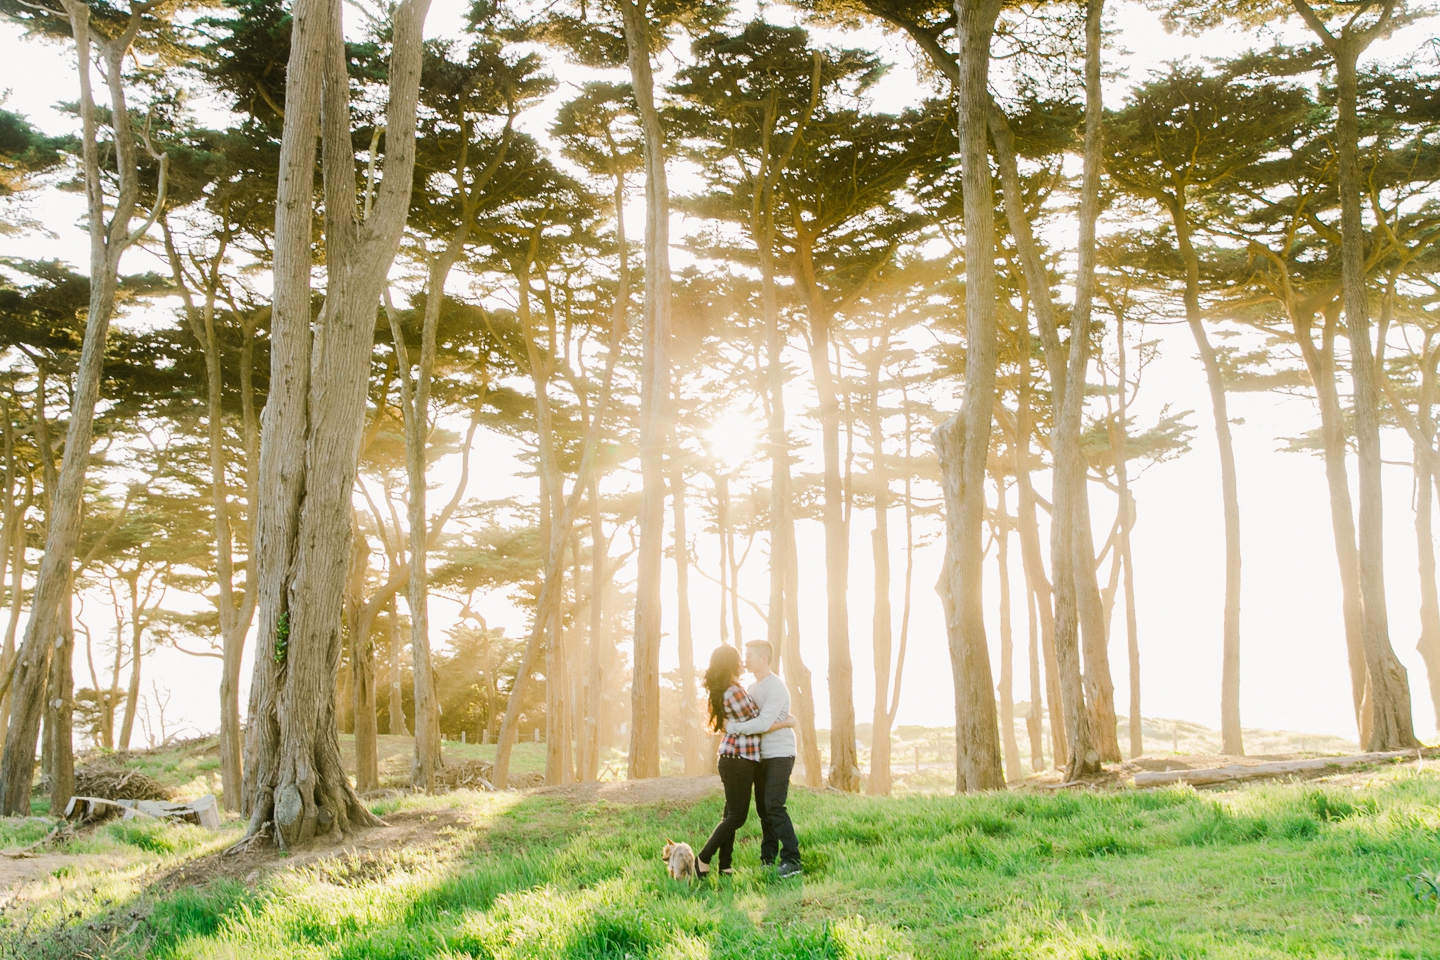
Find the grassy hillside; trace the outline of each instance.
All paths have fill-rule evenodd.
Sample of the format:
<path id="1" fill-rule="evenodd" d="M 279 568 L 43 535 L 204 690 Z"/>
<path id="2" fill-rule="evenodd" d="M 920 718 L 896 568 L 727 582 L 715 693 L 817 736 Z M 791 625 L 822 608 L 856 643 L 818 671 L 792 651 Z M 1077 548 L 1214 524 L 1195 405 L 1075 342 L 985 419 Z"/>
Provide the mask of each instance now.
<path id="1" fill-rule="evenodd" d="M 72 858 L 3 911 L 0 955 L 25 957 L 308 958 L 395 960 L 402 958 L 883 958 L 1276 958 L 1440 957 L 1440 911 L 1412 895 L 1413 875 L 1440 870 L 1440 767 L 1431 761 L 1305 784 L 1272 785 L 1205 794 L 1181 787 L 1158 791 L 1035 793 L 877 799 L 797 790 L 792 806 L 804 849 L 804 880 L 777 882 L 758 865 L 758 834 L 752 819 L 737 852 L 738 876 L 699 887 L 669 881 L 657 853 L 666 836 L 699 844 L 720 814 L 718 793 L 697 795 L 694 781 L 659 782 L 649 803 L 579 802 L 580 792 L 469 794 L 385 800 L 374 808 L 393 823 L 346 853 L 218 856 L 239 826 L 218 837 L 197 829 L 112 824 L 67 844 Z M 9 828 L 9 844 L 37 834 L 22 823 Z"/>

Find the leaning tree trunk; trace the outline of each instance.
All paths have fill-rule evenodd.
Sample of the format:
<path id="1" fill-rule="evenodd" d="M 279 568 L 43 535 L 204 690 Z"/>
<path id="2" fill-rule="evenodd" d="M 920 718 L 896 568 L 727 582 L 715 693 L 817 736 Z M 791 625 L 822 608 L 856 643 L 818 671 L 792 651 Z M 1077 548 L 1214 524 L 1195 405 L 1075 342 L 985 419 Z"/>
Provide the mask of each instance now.
<path id="1" fill-rule="evenodd" d="M 362 222 L 356 209 L 356 184 L 341 6 L 337 0 L 299 0 L 295 3 L 276 219 L 271 389 L 260 455 L 261 489 L 257 562 L 261 611 L 247 744 L 246 797 L 250 820 L 247 838 L 270 828 L 277 842 L 288 849 L 317 836 L 379 822 L 355 795 L 341 763 L 334 705 L 335 674 L 340 656 L 342 609 L 351 534 L 352 498 L 363 429 L 377 306 L 403 230 L 410 197 L 423 24 L 429 0 L 403 0 L 395 10 L 384 174 L 371 214 Z M 314 154 L 317 133 L 322 144 L 328 289 L 313 339 L 309 306 Z"/>
<path id="2" fill-rule="evenodd" d="M 659 776 L 659 652 L 661 636 L 661 585 L 664 515 L 664 450 L 670 382 L 669 358 L 671 281 L 669 259 L 669 199 L 665 166 L 665 141 L 655 100 L 651 61 L 651 33 L 644 0 L 618 0 L 623 20 L 631 79 L 643 134 L 646 177 L 645 296 L 639 425 L 639 451 L 642 479 L 632 681 L 632 716 L 628 776 L 633 779 Z"/>
<path id="3" fill-rule="evenodd" d="M 12 683 L 10 718 L 0 770 L 0 816 L 29 813 L 36 745 L 53 647 L 60 642 L 63 616 L 81 520 L 81 508 L 108 330 L 114 309 L 120 259 L 126 249 L 147 232 L 165 198 L 167 159 L 161 156 L 156 208 L 138 230 L 130 230 L 139 194 L 138 144 L 128 121 L 113 124 L 113 143 L 107 147 L 120 186 L 108 220 L 104 192 L 105 173 L 97 131 L 97 110 L 90 87 L 91 42 L 101 49 L 112 117 L 129 118 L 124 85 L 124 61 L 149 9 L 136 9 L 116 38 L 91 41 L 89 7 L 79 0 L 61 0 L 75 39 L 80 89 L 79 106 L 90 246 L 90 295 L 80 355 L 74 377 L 62 465 L 48 514 L 45 548 L 33 591 L 30 615 Z"/>
<path id="4" fill-rule="evenodd" d="M 1191 236 L 1192 232 L 1183 194 L 1174 199 L 1171 210 L 1178 246 L 1185 268 L 1184 304 L 1186 319 L 1196 343 L 1205 372 L 1211 403 L 1221 468 L 1222 494 L 1225 537 L 1225 591 L 1223 624 L 1221 710 L 1222 749 L 1226 755 L 1240 756 L 1244 753 L 1240 713 L 1240 606 L 1241 572 L 1240 521 L 1235 459 L 1225 387 L 1218 357 L 1205 330 L 1199 295 L 1199 261 Z"/>
<path id="5" fill-rule="evenodd" d="M 963 162 L 967 341 L 965 384 L 960 413 L 935 431 L 935 446 L 939 455 L 946 516 L 946 555 L 938 588 L 944 604 L 955 697 L 956 721 L 956 789 L 961 792 L 1001 788 L 1004 784 L 995 701 L 984 623 L 983 546 L 986 465 L 992 421 L 998 356 L 993 198 L 986 133 L 990 44 L 1000 7 L 998 0 L 957 0 L 956 9 L 960 52 L 957 91 L 960 151 Z"/>
<path id="6" fill-rule="evenodd" d="M 1321 422 L 1321 437 L 1333 536 L 1341 585 L 1342 612 L 1352 687 L 1352 701 L 1361 743 L 1367 743 L 1372 720 L 1364 632 L 1364 620 L 1354 514 L 1346 462 L 1348 450 L 1345 419 L 1339 400 L 1335 374 L 1334 348 L 1339 321 L 1338 309 L 1326 314 L 1321 350 L 1316 350 L 1310 332 L 1310 318 L 1292 313 L 1292 323 L 1316 393 Z"/>

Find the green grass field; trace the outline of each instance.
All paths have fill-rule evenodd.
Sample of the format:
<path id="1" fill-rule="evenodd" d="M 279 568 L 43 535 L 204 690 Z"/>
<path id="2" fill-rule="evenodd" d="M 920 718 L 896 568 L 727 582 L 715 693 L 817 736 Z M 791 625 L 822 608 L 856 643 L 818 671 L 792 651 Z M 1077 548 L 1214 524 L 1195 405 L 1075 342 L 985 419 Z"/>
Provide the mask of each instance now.
<path id="1" fill-rule="evenodd" d="M 1440 870 L 1440 767 L 1386 769 L 1332 784 L 1273 784 L 1204 795 L 1189 789 L 877 799 L 795 790 L 792 809 L 804 847 L 804 880 L 776 881 L 758 864 L 758 831 L 753 819 L 743 832 L 735 877 L 693 887 L 669 881 L 657 853 L 665 836 L 700 843 L 719 815 L 720 796 L 645 805 L 583 804 L 546 794 L 457 794 L 383 801 L 376 812 L 430 828 L 402 845 L 289 866 L 284 857 L 244 878 L 206 875 L 239 825 L 218 836 L 197 829 L 111 824 L 71 843 L 71 852 L 92 854 L 48 879 L 34 901 L 5 906 L 0 934 L 4 955 L 21 957 L 306 958 L 397 960 L 404 958 L 664 958 L 1090 958 L 1440 958 L 1440 909 L 1414 895 L 1414 875 Z M 190 882 L 176 882 L 180 868 L 197 870 Z"/>

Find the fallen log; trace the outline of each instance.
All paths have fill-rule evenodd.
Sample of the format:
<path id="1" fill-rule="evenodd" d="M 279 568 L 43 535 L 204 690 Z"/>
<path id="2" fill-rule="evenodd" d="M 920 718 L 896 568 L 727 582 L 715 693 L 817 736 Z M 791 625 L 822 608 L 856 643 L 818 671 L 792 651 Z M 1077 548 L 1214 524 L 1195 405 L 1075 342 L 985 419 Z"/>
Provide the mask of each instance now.
<path id="1" fill-rule="evenodd" d="M 1194 786 L 1277 777 L 1376 763 L 1383 763 L 1403 759 L 1420 759 L 1423 755 L 1420 750 L 1367 753 L 1347 756 L 1322 757 L 1299 760 L 1277 761 L 1248 765 L 1238 764 L 1217 768 L 1162 771 L 1140 771 L 1135 774 L 1134 781 L 1136 787 L 1148 787 L 1180 783 L 1187 783 Z"/>

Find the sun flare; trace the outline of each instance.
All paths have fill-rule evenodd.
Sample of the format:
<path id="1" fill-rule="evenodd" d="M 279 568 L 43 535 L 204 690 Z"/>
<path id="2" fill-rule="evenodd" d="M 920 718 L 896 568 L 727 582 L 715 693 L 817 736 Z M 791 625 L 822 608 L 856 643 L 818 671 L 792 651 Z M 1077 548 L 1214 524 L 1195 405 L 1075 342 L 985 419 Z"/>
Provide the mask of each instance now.
<path id="1" fill-rule="evenodd" d="M 702 439 L 707 450 L 721 468 L 733 468 L 745 462 L 757 448 L 762 427 L 748 410 L 732 409 L 717 417 Z"/>

